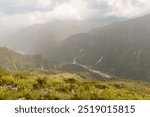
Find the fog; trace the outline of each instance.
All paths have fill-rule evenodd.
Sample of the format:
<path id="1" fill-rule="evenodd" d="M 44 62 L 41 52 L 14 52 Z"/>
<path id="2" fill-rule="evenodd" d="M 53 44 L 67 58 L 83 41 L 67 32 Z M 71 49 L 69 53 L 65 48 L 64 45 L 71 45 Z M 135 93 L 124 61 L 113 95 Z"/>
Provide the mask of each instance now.
<path id="1" fill-rule="evenodd" d="M 100 0 L 53 0 L 32 0 L 28 1 L 22 0 L 23 1 L 17 0 L 12 1 L 4 0 L 0 0 L 0 46 L 4 46 L 24 55 L 28 54 L 33 55 L 39 55 L 34 58 L 40 67 L 42 66 L 43 69 L 59 66 L 67 65 L 71 64 L 71 69 L 75 65 L 83 69 L 89 70 L 91 72 L 100 74 L 103 76 L 110 76 L 110 74 L 128 78 L 149 80 L 150 70 L 149 72 L 150 62 L 149 64 L 150 56 L 149 52 L 150 50 L 150 27 L 149 23 L 150 19 L 150 2 L 147 0 Z M 6 53 L 9 50 L 5 48 Z M 29 57 L 32 64 L 32 58 Z M 27 61 L 24 63 L 28 63 L 28 59 Z"/>
<path id="2" fill-rule="evenodd" d="M 7 47 L 17 51 L 23 53 L 33 54 L 40 53 L 40 49 L 42 52 L 44 47 L 45 48 L 49 46 L 56 46 L 54 45 L 58 42 L 66 39 L 73 35 L 77 34 L 78 33 L 85 33 L 96 28 L 99 28 L 106 25 L 110 23 L 110 21 L 93 21 L 70 21 L 72 20 L 67 21 L 57 20 L 58 21 L 54 21 L 42 24 L 36 24 L 34 25 L 21 28 L 18 28 L 6 30 L 1 32 L 0 39 L 0 45 L 3 46 L 7 46 Z"/>

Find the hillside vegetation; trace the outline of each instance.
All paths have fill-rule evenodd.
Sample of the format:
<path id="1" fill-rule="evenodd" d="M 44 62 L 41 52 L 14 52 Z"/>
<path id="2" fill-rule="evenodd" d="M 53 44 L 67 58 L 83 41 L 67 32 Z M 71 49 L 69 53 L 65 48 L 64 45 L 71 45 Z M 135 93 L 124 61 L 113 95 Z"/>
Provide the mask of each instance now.
<path id="1" fill-rule="evenodd" d="M 33 70 L 13 72 L 7 71 L 3 69 L 0 69 L 0 99 L 7 99 L 5 100 L 14 99 L 21 100 L 26 99 L 30 100 L 31 99 L 51 99 L 49 100 L 57 99 L 55 100 L 64 99 L 82 99 L 93 100 L 98 99 L 102 100 L 111 99 L 143 99 L 150 99 L 150 83 L 148 82 L 138 81 L 124 80 L 113 78 L 105 80 L 94 80 L 98 77 L 97 75 L 86 72 L 71 73 L 67 72 L 50 71 L 42 70 Z"/>
<path id="2" fill-rule="evenodd" d="M 88 33 L 84 33 L 73 35 L 67 39 L 63 41 L 62 42 L 58 48 L 54 51 L 55 55 L 53 59 L 55 60 L 69 62 L 73 61 L 75 58 L 77 63 L 79 63 L 110 74 L 113 74 L 120 77 L 125 77 L 129 79 L 140 80 L 150 81 L 150 61 L 149 63 L 150 57 L 150 52 L 149 54 L 150 48 L 150 25 L 148 25 L 150 20 L 150 15 L 148 15 L 143 17 L 127 20 L 122 22 L 118 22 L 102 27 L 104 28 L 99 28 Z M 50 57 L 51 59 L 51 54 Z"/>
<path id="3" fill-rule="evenodd" d="M 16 52 L 5 47 L 0 47 L 0 67 L 4 68 L 8 70 L 14 70 L 14 71 L 27 69 L 30 68 L 34 68 L 41 67 L 41 65 L 42 63 L 41 64 L 42 59 L 41 61 L 41 56 L 37 55 L 24 55 Z"/>

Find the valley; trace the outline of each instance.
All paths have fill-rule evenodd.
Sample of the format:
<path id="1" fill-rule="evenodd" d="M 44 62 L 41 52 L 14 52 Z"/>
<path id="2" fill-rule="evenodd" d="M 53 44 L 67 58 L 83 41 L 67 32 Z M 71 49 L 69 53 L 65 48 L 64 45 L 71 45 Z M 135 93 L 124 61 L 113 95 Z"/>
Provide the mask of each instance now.
<path id="1" fill-rule="evenodd" d="M 149 23 L 150 19 L 150 15 L 126 20 L 101 26 L 97 21 L 95 24 L 88 22 L 55 22 L 56 24 L 49 23 L 31 26 L 13 31 L 15 32 L 1 34 L 0 39 L 0 99 L 7 99 L 5 100 L 13 99 L 17 100 L 34 99 L 53 99 L 58 100 L 62 99 L 66 100 L 69 99 L 106 100 L 115 99 L 123 100 L 121 99 L 134 100 L 132 99 L 143 100 L 150 99 L 150 27 Z"/>

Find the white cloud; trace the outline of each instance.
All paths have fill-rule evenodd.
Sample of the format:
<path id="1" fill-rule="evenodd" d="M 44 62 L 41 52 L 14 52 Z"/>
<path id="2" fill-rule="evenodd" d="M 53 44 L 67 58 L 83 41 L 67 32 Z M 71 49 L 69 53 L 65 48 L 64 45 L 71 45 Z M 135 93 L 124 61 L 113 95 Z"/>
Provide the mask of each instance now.
<path id="1" fill-rule="evenodd" d="M 37 0 L 38 2 L 37 1 L 37 6 L 41 8 L 42 6 L 42 8 L 46 8 L 51 5 L 52 5 L 52 1 L 50 0 Z"/>
<path id="2" fill-rule="evenodd" d="M 65 20 L 70 20 L 68 19 L 75 20 L 96 19 L 113 16 L 118 17 L 125 17 L 129 18 L 131 17 L 138 16 L 150 13 L 150 1 L 148 0 L 0 0 L 0 25 L 2 24 L 7 27 L 12 26 L 30 25 L 38 23 L 43 23 L 52 20 L 58 19 Z"/>
<path id="3" fill-rule="evenodd" d="M 76 7 L 74 6 L 73 5 L 73 4 L 68 3 L 64 3 L 60 5 L 55 7 L 53 11 L 52 12 L 51 18 L 60 19 L 72 19 L 81 20 L 82 18 L 79 13 Z"/>
<path id="4" fill-rule="evenodd" d="M 108 0 L 110 1 L 106 0 L 104 1 L 107 1 L 108 4 L 111 9 L 111 11 L 107 12 L 106 15 L 110 16 L 108 15 L 116 16 L 129 17 L 130 19 L 130 17 L 143 15 L 149 13 L 150 7 L 150 1 L 146 0 Z"/>

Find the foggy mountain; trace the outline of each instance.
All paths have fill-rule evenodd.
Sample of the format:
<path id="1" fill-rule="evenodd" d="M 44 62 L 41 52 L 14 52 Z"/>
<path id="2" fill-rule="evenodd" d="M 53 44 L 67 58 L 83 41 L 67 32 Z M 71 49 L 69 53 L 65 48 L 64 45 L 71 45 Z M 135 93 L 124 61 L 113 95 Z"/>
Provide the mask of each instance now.
<path id="1" fill-rule="evenodd" d="M 55 51 L 55 55 L 53 59 L 60 61 L 67 62 L 73 62 L 75 59 L 78 63 L 89 66 L 95 69 L 111 74 L 122 77 L 143 80 L 150 80 L 150 25 L 149 23 L 150 19 L 150 15 L 146 16 L 129 20 L 121 22 L 114 23 L 110 25 L 92 31 L 88 33 L 82 33 L 74 35 L 62 42 L 60 46 Z"/>
<path id="2" fill-rule="evenodd" d="M 103 21 L 61 21 L 57 20 L 59 21 L 53 21 L 48 23 L 42 24 L 38 24 L 31 26 L 19 29 L 11 30 L 4 31 L 0 33 L 0 45 L 9 47 L 10 48 L 19 52 L 33 54 L 38 54 L 47 55 L 47 50 L 48 52 L 48 53 L 54 49 L 58 42 L 63 40 L 74 34 L 85 32 L 87 32 L 93 29 L 93 28 L 97 28 L 105 25 L 109 23 L 107 21 L 107 23 Z"/>
<path id="3" fill-rule="evenodd" d="M 9 33 L 5 36 L 1 34 L 1 45 L 7 46 L 15 50 L 32 54 L 39 54 L 45 57 L 43 67 L 48 68 L 51 66 L 62 66 L 63 62 L 67 67 L 67 63 L 70 64 L 68 68 L 63 69 L 70 69 L 73 67 L 78 69 L 82 69 L 78 67 L 84 66 L 81 68 L 88 68 L 95 72 L 101 71 L 101 72 L 117 76 L 131 79 L 146 80 L 150 80 L 150 52 L 149 54 L 150 48 L 150 25 L 149 23 L 150 19 L 150 15 L 149 15 L 129 20 L 110 24 L 111 25 L 104 26 L 105 23 L 100 23 L 96 22 L 92 23 L 82 22 L 74 22 L 70 21 L 62 22 L 56 22 L 44 24 L 36 25 L 25 28 Z M 76 66 L 72 66 L 76 63 Z"/>
<path id="4" fill-rule="evenodd" d="M 14 70 L 12 71 L 16 70 L 15 71 L 28 69 L 29 68 L 40 68 L 42 64 L 42 61 L 40 56 L 38 55 L 23 55 L 16 52 L 5 47 L 0 47 L 0 67 L 4 68 L 8 70 Z"/>

